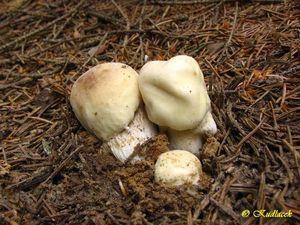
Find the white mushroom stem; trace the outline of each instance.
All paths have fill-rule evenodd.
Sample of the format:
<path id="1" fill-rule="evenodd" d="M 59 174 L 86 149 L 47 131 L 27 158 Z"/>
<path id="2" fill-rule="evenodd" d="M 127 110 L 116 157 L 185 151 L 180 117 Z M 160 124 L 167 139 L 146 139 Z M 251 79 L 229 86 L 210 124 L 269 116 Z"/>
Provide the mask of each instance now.
<path id="1" fill-rule="evenodd" d="M 211 112 L 208 112 L 197 128 L 191 130 L 179 131 L 172 129 L 169 128 L 167 132 L 168 134 L 170 145 L 170 149 L 184 149 L 195 154 L 199 154 L 199 150 L 202 148 L 204 140 L 203 141 L 204 136 L 208 136 L 213 135 L 217 132 L 217 129 L 216 124 L 212 116 Z"/>
<path id="2" fill-rule="evenodd" d="M 122 162 L 125 162 L 128 157 L 133 153 L 134 149 L 138 144 L 142 144 L 144 142 L 148 139 L 156 135 L 157 133 L 155 125 L 149 121 L 143 108 L 141 106 L 135 114 L 134 118 L 131 122 L 123 131 L 118 134 L 114 136 L 106 143 L 111 150 L 114 156 Z M 135 156 L 131 161 L 132 162 L 141 159 L 139 156 Z"/>
<path id="3" fill-rule="evenodd" d="M 177 131 L 178 130 L 168 129 L 167 133 L 168 135 L 170 145 L 170 149 L 184 149 L 194 154 L 199 154 L 199 149 L 202 147 L 203 143 L 201 135 L 197 133 L 194 133 L 193 130 Z"/>

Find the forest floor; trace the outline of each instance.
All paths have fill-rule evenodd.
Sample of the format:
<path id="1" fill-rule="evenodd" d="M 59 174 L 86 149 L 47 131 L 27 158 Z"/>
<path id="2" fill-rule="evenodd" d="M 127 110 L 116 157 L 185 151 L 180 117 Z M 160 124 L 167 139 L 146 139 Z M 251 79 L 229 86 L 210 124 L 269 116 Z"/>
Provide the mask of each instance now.
<path id="1" fill-rule="evenodd" d="M 0 224 L 95 224 L 174 225 L 211 224 L 284 225 L 300 223 L 300 4 L 297 0 L 273 1 L 225 1 L 188 4 L 166 4 L 140 0 L 105 0 L 58 1 L 2 0 L 0 7 Z M 101 150 L 101 143 L 81 126 L 71 109 L 69 101 L 70 91 L 75 80 L 89 68 L 99 63 L 112 61 L 126 63 L 138 71 L 145 62 L 145 57 L 151 60 L 166 60 L 181 53 L 195 58 L 203 71 L 212 103 L 213 114 L 219 131 L 208 143 L 216 151 L 211 154 L 201 154 L 200 159 L 208 181 L 202 185 L 167 188 L 155 183 L 153 177 L 154 161 L 150 159 L 133 164 L 122 165 L 109 153 Z M 148 142 L 144 147 L 156 150 L 166 147 L 166 137 L 161 135 Z M 271 217 L 255 216 L 254 210 L 264 210 L 268 212 L 290 212 L 291 217 Z"/>

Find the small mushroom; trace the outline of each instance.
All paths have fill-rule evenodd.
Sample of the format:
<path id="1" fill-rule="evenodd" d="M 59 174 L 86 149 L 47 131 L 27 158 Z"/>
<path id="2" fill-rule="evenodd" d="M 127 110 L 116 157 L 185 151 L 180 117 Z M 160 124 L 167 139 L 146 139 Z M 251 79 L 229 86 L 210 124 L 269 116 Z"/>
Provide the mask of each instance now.
<path id="1" fill-rule="evenodd" d="M 211 112 L 210 100 L 207 91 L 203 75 L 197 62 L 191 57 L 183 55 L 179 55 L 174 57 L 167 61 L 152 61 L 145 64 L 140 71 L 139 82 L 139 86 L 149 119 L 154 123 L 159 125 L 161 129 L 165 129 L 168 134 L 171 149 L 184 149 L 196 154 L 198 154 L 199 150 L 202 146 L 203 138 L 204 134 L 211 135 L 217 133 L 217 128 Z"/>
<path id="2" fill-rule="evenodd" d="M 201 164 L 198 158 L 193 154 L 187 151 L 183 150 L 175 150 L 169 151 L 164 153 L 159 156 L 156 162 L 155 167 L 154 177 L 156 182 L 168 186 L 177 186 L 185 184 L 192 184 L 196 185 L 199 184 L 200 177 L 202 174 L 202 169 Z"/>
<path id="3" fill-rule="evenodd" d="M 70 102 L 76 116 L 81 123 L 85 128 L 107 144 L 116 158 L 123 162 L 131 155 L 136 145 L 142 143 L 156 134 L 155 126 L 149 121 L 143 108 L 140 93 L 138 87 L 138 75 L 136 71 L 129 66 L 121 63 L 104 63 L 96 66 L 90 69 L 77 79 L 73 86 L 71 91 Z M 136 161 L 140 157 L 135 157 Z"/>

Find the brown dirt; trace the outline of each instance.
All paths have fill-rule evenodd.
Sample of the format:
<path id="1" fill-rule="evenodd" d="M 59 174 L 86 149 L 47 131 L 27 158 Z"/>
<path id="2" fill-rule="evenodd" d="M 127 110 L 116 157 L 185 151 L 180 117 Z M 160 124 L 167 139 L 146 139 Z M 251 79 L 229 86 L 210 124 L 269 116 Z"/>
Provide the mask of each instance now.
<path id="1" fill-rule="evenodd" d="M 216 157 L 218 149 L 219 149 L 220 145 L 220 144 L 216 138 L 214 137 L 208 137 L 206 140 L 205 144 L 204 144 L 200 153 L 200 157 L 201 159 L 212 158 Z"/>
<path id="2" fill-rule="evenodd" d="M 264 0 L 259 1 L 211 2 L 184 5 L 156 4 L 145 1 L 130 0 L 126 1 L 30 1 L 6 1 L 0 7 L 0 224 L 101 224 L 171 224 L 246 224 L 251 225 L 300 224 L 300 91 L 299 87 L 300 59 L 300 6 L 298 1 L 288 0 L 275 2 Z M 172 188 L 163 187 L 153 182 L 153 165 L 159 154 L 167 150 L 167 138 L 160 135 L 137 147 L 135 153 L 146 156 L 146 160 L 133 164 L 127 163 L 123 165 L 101 147 L 102 143 L 84 129 L 77 120 L 71 109 L 69 101 L 70 90 L 75 80 L 89 68 L 99 63 L 112 61 L 125 63 L 139 70 L 144 63 L 145 54 L 152 60 L 164 60 L 179 54 L 188 54 L 199 62 L 207 83 L 212 103 L 213 114 L 218 126 L 218 133 L 208 141 L 200 157 L 205 174 L 201 185 Z M 241 212 L 246 209 L 253 211 L 257 209 L 289 211 L 293 213 L 292 218 L 268 218 L 242 217 Z"/>

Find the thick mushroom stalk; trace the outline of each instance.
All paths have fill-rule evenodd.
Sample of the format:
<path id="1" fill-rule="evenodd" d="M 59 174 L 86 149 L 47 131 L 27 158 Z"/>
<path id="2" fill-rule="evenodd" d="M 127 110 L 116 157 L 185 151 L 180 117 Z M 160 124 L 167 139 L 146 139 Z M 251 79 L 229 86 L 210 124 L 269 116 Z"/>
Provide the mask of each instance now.
<path id="1" fill-rule="evenodd" d="M 92 68 L 82 75 L 74 84 L 71 91 L 70 102 L 77 118 L 85 128 L 107 144 L 110 148 L 112 152 L 120 161 L 124 162 L 131 154 L 137 144 L 141 144 L 149 138 L 156 134 L 155 126 L 149 121 L 143 109 L 138 86 L 138 74 L 130 67 L 121 63 L 103 63 Z"/>
<path id="2" fill-rule="evenodd" d="M 145 64 L 140 71 L 139 82 L 139 86 L 149 119 L 161 127 L 167 128 L 167 132 L 170 140 L 170 147 L 174 149 L 184 149 L 194 153 L 199 153 L 199 150 L 202 146 L 204 133 L 215 134 L 217 130 L 216 125 L 211 114 L 210 100 L 207 91 L 203 75 L 198 63 L 191 57 L 183 55 L 173 57 L 167 61 L 152 61 Z"/>
<path id="3" fill-rule="evenodd" d="M 181 131 L 170 129 L 167 130 L 168 135 L 171 149 L 186 149 L 191 152 L 195 154 L 199 154 L 199 150 L 203 146 L 204 138 L 208 136 L 214 135 L 217 131 L 217 127 L 215 122 L 212 116 L 211 112 L 208 112 L 197 128 L 189 130 Z"/>
<path id="4" fill-rule="evenodd" d="M 174 150 L 172 151 L 166 152 L 160 155 L 157 160 L 155 165 L 155 169 L 154 176 L 156 182 L 168 186 L 177 186 L 185 184 L 189 184 L 198 185 L 199 181 L 202 174 L 202 169 L 201 164 L 199 160 L 196 156 L 189 152 L 184 150 Z"/>
<path id="5" fill-rule="evenodd" d="M 107 144 L 116 158 L 123 162 L 132 154 L 134 149 L 138 144 L 142 144 L 144 142 L 148 139 L 156 135 L 156 129 L 153 123 L 149 121 L 143 108 L 141 106 L 137 111 L 133 119 L 129 125 L 123 131 L 116 135 L 107 142 Z M 142 158 L 137 155 L 130 161 L 133 162 Z"/>
<path id="6" fill-rule="evenodd" d="M 203 145 L 203 143 L 202 136 L 197 133 L 194 132 L 194 130 L 179 131 L 171 129 L 168 129 L 167 133 L 170 144 L 169 148 L 172 149 L 185 149 L 190 152 L 194 154 L 199 154 L 199 150 Z"/>

